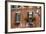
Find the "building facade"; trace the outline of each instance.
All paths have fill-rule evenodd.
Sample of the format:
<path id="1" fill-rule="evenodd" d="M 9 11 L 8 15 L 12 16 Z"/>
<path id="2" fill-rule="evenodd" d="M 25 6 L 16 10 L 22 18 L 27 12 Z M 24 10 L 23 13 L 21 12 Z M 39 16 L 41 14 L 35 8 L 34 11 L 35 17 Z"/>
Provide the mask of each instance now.
<path id="1" fill-rule="evenodd" d="M 41 23 L 40 21 L 41 17 L 40 19 L 41 13 L 40 15 L 41 11 L 41 7 L 39 6 L 21 6 L 17 5 L 19 6 L 13 5 L 11 7 L 11 27 L 14 28 L 25 28 L 36 27 L 40 27 L 41 25 L 40 26 Z"/>

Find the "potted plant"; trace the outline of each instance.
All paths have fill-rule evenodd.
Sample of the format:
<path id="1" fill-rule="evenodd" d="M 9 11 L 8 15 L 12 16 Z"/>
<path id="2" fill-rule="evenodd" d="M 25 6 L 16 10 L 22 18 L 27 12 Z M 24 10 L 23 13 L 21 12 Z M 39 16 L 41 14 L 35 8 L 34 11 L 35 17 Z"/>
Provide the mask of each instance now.
<path id="1" fill-rule="evenodd" d="M 32 22 L 35 21 L 35 17 L 32 17 Z"/>
<path id="2" fill-rule="evenodd" d="M 27 17 L 26 17 L 23 19 L 27 22 L 29 22 L 29 18 Z M 32 22 L 35 21 L 35 17 L 32 17 Z"/>

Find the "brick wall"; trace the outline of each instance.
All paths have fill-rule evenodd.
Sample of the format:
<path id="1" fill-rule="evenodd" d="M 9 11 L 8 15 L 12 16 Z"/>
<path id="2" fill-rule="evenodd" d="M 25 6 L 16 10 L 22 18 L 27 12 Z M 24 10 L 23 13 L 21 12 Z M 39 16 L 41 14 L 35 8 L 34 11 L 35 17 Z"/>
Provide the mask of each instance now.
<path id="1" fill-rule="evenodd" d="M 32 9 L 29 9 L 27 6 L 26 8 L 22 8 L 19 10 L 21 14 L 20 22 L 19 27 L 26 27 L 27 22 L 23 19 L 26 17 L 27 17 L 27 12 L 32 11 Z M 11 21 L 11 26 L 12 28 L 17 27 L 16 24 L 15 17 L 16 11 L 12 11 L 11 14 L 11 18 L 12 16 Z M 40 27 L 40 19 L 39 21 L 40 16 L 36 16 L 35 19 L 36 19 L 33 23 L 33 27 Z M 34 7 L 33 11 L 35 9 Z M 37 10 L 37 9 L 36 8 L 36 10 Z"/>

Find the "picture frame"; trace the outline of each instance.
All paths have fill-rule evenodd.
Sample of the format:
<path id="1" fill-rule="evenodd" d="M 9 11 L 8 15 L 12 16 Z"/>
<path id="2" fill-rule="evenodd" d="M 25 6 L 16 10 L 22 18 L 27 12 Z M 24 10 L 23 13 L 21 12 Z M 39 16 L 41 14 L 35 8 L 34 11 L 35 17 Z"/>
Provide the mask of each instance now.
<path id="1" fill-rule="evenodd" d="M 22 33 L 22 32 L 42 32 L 42 31 L 45 31 L 45 3 L 42 2 L 27 2 L 27 1 L 5 1 L 5 33 Z M 32 26 L 32 23 L 31 26 L 26 27 L 26 26 L 23 26 L 23 23 L 22 26 L 18 26 L 16 27 L 16 26 L 14 26 L 12 27 L 12 25 L 11 24 L 13 24 L 12 22 L 14 22 L 14 20 L 12 18 L 15 12 L 14 11 L 18 11 L 18 10 L 21 10 L 21 12 L 20 13 L 23 14 L 23 15 L 26 14 L 26 10 L 28 11 L 28 10 L 32 10 L 33 11 L 33 13 L 32 12 L 30 13 L 30 11 L 29 11 L 30 16 L 32 14 L 32 17 L 34 15 L 34 12 L 36 15 L 35 16 L 39 15 L 40 16 L 40 25 L 37 24 L 37 22 L 35 22 L 36 23 L 35 26 Z M 37 9 L 40 10 L 40 15 L 39 12 L 37 13 L 37 12 L 35 13 L 35 10 L 37 10 Z M 17 21 L 17 17 L 14 17 L 14 19 L 16 19 L 16 22 L 14 23 L 15 24 L 15 23 L 18 23 Z M 25 18 L 27 22 L 29 22 L 29 20 L 27 21 L 27 18 Z M 24 14 L 23 14 L 23 11 L 22 10 L 25 10 Z M 28 8 L 32 8 L 32 9 L 26 9 L 28 7 Z M 38 21 L 39 17 L 38 17 L 38 20 L 36 16 L 36 19 Z M 19 21 L 19 16 L 18 16 L 18 21 Z M 18 5 L 21 9 L 18 8 Z M 22 9 L 22 7 L 25 9 Z M 41 7 L 40 9 L 39 7 Z M 16 12 L 17 14 L 18 12 Z M 24 18 L 21 18 L 24 19 Z M 13 20 L 13 21 L 10 20 Z M 13 9 L 15 9 L 13 10 Z M 12 13 L 12 12 L 14 12 Z M 23 16 L 23 17 L 25 17 Z M 33 19 L 35 19 L 33 18 Z M 24 20 L 24 21 L 26 21 Z M 21 22 L 21 21 L 19 23 Z M 23 6 L 24 6 L 24 7 Z M 15 8 L 14 7 L 15 7 Z M 16 7 L 17 7 L 17 8 Z M 26 8 L 25 7 L 26 7 Z M 33 7 L 33 8 L 32 7 Z M 36 8 L 36 9 L 35 9 Z M 35 10 L 34 10 L 35 9 Z M 22 12 L 22 13 L 21 12 Z M 26 15 L 25 15 L 26 16 Z M 30 20 L 31 21 L 31 20 Z M 37 26 L 38 25 L 38 26 Z"/>

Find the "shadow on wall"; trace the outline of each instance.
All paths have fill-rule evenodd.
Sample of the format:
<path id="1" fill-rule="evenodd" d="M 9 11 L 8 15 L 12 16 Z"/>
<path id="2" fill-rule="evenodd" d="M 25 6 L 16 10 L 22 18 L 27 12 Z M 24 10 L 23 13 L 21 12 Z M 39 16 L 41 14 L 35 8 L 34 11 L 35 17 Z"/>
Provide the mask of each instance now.
<path id="1" fill-rule="evenodd" d="M 19 1 L 17 0 L 4 0 L 7 1 Z"/>
<path id="2" fill-rule="evenodd" d="M 9 34 L 19 34 L 17 33 L 6 33 Z"/>

